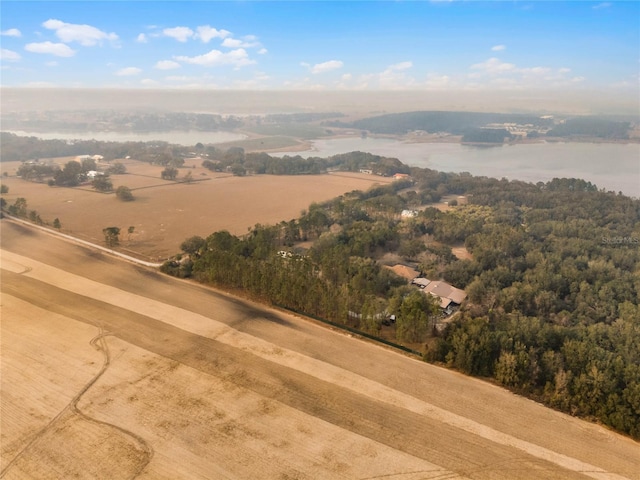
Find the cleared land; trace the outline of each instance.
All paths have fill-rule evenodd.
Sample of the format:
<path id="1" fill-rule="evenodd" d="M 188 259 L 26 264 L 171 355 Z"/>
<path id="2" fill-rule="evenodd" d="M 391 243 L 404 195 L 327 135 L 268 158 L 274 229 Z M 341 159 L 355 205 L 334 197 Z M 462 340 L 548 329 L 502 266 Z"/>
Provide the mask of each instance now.
<path id="1" fill-rule="evenodd" d="M 640 478 L 640 445 L 601 427 L 553 411 L 494 386 L 422 362 L 330 330 L 304 320 L 136 266 L 3 220 L 1 241 L 2 291 L 2 359 L 0 476 L 9 479 L 42 478 L 134 478 L 161 479 L 188 478 L 390 478 L 395 479 L 460 478 L 487 479 L 593 478 L 600 479 Z"/>
<path id="2" fill-rule="evenodd" d="M 178 252 L 180 243 L 192 235 L 206 236 L 218 230 L 227 230 L 234 234 L 243 234 L 257 223 L 272 224 L 297 218 L 312 202 L 326 201 L 353 190 L 366 190 L 376 183 L 389 183 L 392 179 L 355 173 L 343 173 L 307 176 L 282 176 L 264 175 L 237 177 L 224 173 L 215 173 L 200 167 L 201 160 L 188 160 L 180 171 L 179 178 L 191 172 L 194 182 L 188 184 L 163 180 L 159 177 L 163 167 L 129 160 L 124 162 L 129 174 L 111 176 L 115 189 L 122 184 L 131 188 L 136 199 L 132 202 L 122 202 L 113 194 L 98 193 L 90 187 L 62 188 L 24 181 L 14 176 L 20 162 L 4 163 L 1 168 L 11 176 L 2 179 L 2 183 L 9 187 L 9 194 L 4 196 L 10 205 L 20 196 L 27 200 L 29 210 L 35 210 L 45 222 L 52 223 L 55 218 L 59 218 L 63 232 L 97 243 L 104 243 L 103 228 L 114 226 L 122 228 L 121 243 L 123 249 L 139 253 L 148 259 L 161 260 Z M 129 237 L 126 233 L 129 226 L 135 226 L 134 234 Z M 61 159 L 63 165 L 68 159 Z"/>

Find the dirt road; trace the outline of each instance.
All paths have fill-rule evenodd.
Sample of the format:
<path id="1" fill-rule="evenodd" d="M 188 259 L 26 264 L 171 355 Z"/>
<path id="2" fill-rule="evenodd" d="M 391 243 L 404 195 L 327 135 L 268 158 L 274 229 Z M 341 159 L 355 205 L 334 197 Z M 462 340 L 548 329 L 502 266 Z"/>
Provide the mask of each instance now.
<path id="1" fill-rule="evenodd" d="M 2 221 L 1 253 L 2 279 L 2 367 L 0 476 L 7 479 L 40 478 L 386 478 L 399 479 L 452 478 L 494 479 L 587 478 L 605 479 L 640 478 L 640 444 L 602 428 L 548 409 L 496 387 L 350 337 L 296 317 L 114 259 L 103 253 L 46 236 L 27 227 Z"/>

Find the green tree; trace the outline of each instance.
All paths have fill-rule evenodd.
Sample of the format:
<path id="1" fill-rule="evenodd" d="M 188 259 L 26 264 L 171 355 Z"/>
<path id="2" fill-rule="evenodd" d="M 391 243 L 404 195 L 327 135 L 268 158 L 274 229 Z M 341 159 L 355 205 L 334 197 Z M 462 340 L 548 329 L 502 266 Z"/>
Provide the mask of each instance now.
<path id="1" fill-rule="evenodd" d="M 130 241 L 130 238 L 132 234 L 133 234 L 135 230 L 135 226 L 129 226 L 127 230 L 127 234 L 128 234 L 127 240 Z"/>
<path id="2" fill-rule="evenodd" d="M 84 177 L 83 175 L 82 166 L 79 162 L 75 161 L 70 161 L 65 164 L 62 170 L 58 170 L 54 175 L 54 180 L 56 185 L 65 186 L 78 186 Z"/>
<path id="3" fill-rule="evenodd" d="M 10 214 L 20 217 L 27 217 L 27 203 L 26 198 L 20 197 L 15 200 L 14 204 L 9 206 L 8 210 Z"/>
<path id="4" fill-rule="evenodd" d="M 238 163 L 234 163 L 231 167 L 231 170 L 234 176 L 242 176 L 246 175 L 246 170 L 244 166 Z"/>
<path id="5" fill-rule="evenodd" d="M 433 299 L 421 291 L 414 290 L 402 299 L 396 322 L 396 333 L 398 340 L 406 342 L 422 342 L 432 327 L 431 320 L 437 311 L 438 307 Z"/>
<path id="6" fill-rule="evenodd" d="M 192 236 L 180 244 L 180 248 L 182 251 L 191 255 L 198 255 L 201 249 L 205 247 L 207 243 L 205 239 L 199 236 Z"/>
<path id="7" fill-rule="evenodd" d="M 92 158 L 85 158 L 81 160 L 81 161 L 82 172 L 85 173 L 91 171 L 95 171 L 97 170 L 97 166 L 96 161 Z"/>
<path id="8" fill-rule="evenodd" d="M 92 187 L 98 191 L 103 192 L 109 192 L 113 190 L 113 185 L 108 175 L 97 175 L 92 182 Z"/>
<path id="9" fill-rule="evenodd" d="M 175 180 L 178 174 L 178 172 L 177 168 L 168 166 L 161 173 L 161 178 L 167 180 Z"/>
<path id="10" fill-rule="evenodd" d="M 123 174 L 127 173 L 127 170 L 125 165 L 119 162 L 116 162 L 110 166 L 106 169 L 106 173 L 111 174 Z"/>
<path id="11" fill-rule="evenodd" d="M 60 231 L 61 228 L 61 223 L 59 219 L 60 218 L 55 218 L 53 222 L 53 227 Z"/>
<path id="12" fill-rule="evenodd" d="M 119 241 L 120 229 L 119 227 L 107 227 L 102 230 L 105 238 L 105 242 L 108 247 L 114 247 L 119 245 Z"/>
<path id="13" fill-rule="evenodd" d="M 130 188 L 126 186 L 119 186 L 116 190 L 116 194 L 117 198 L 123 201 L 133 201 L 134 197 Z"/>
<path id="14" fill-rule="evenodd" d="M 16 173 L 20 177 L 26 180 L 33 181 L 42 181 L 44 177 L 49 177 L 55 174 L 55 172 L 60 169 L 56 166 L 46 164 L 32 163 L 23 163 L 18 169 Z"/>
<path id="15" fill-rule="evenodd" d="M 7 185 L 3 184 L 1 184 L 0 187 L 0 194 L 5 194 L 9 192 L 9 187 Z"/>
<path id="16" fill-rule="evenodd" d="M 224 155 L 224 159 L 228 164 L 239 163 L 243 163 L 245 159 L 245 150 L 241 147 L 230 147 Z"/>

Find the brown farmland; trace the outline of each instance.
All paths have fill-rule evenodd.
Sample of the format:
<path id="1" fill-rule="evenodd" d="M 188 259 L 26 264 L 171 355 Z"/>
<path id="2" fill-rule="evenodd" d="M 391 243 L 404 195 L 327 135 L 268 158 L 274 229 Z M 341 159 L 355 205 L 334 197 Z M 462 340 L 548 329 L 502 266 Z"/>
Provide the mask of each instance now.
<path id="1" fill-rule="evenodd" d="M 190 172 L 195 181 L 187 184 L 160 179 L 161 167 L 126 159 L 127 174 L 111 176 L 114 189 L 123 184 L 132 189 L 135 199 L 131 202 L 122 202 L 113 194 L 98 193 L 89 186 L 72 188 L 50 187 L 45 184 L 28 182 L 14 176 L 19 162 L 4 163 L 1 168 L 10 174 L 1 181 L 9 187 L 9 194 L 4 196 L 10 205 L 20 196 L 27 200 L 29 210 L 35 210 L 45 222 L 51 224 L 56 217 L 62 223 L 62 231 L 92 242 L 104 244 L 102 229 L 112 226 L 121 227 L 121 249 L 139 253 L 146 259 L 160 260 L 177 253 L 181 242 L 193 235 L 207 236 L 218 230 L 227 230 L 236 235 L 243 234 L 257 223 L 272 224 L 297 218 L 312 202 L 326 201 L 353 190 L 366 190 L 375 184 L 390 183 L 390 178 L 354 173 L 339 173 L 322 175 L 288 176 L 262 175 L 239 177 L 224 173 L 215 173 L 198 166 L 200 161 L 189 160 L 180 171 L 178 180 Z M 125 233 L 130 225 L 136 228 L 130 237 Z M 62 159 L 57 162 L 62 164 L 70 159 Z"/>
<path id="2" fill-rule="evenodd" d="M 8 479 L 48 478 L 231 479 L 349 479 L 360 478 L 411 479 L 460 478 L 483 479 L 636 479 L 640 478 L 640 445 L 601 427 L 551 410 L 482 381 L 466 377 L 331 330 L 314 323 L 116 259 L 93 249 L 71 244 L 28 227 L 2 220 L 1 254 L 2 304 L 0 427 L 0 477 Z"/>

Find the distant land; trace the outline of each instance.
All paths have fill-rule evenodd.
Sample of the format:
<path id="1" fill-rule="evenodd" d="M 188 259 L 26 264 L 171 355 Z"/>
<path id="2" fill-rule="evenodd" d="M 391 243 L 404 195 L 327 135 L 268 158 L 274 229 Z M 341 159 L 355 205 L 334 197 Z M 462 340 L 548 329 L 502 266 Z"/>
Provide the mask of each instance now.
<path id="1" fill-rule="evenodd" d="M 488 90 L 430 91 L 409 90 L 397 91 L 298 91 L 268 90 L 254 91 L 244 90 L 112 89 L 21 88 L 1 87 L 0 94 L 2 112 L 40 111 L 52 110 L 143 109 L 228 114 L 287 113 L 317 111 L 339 111 L 348 114 L 364 114 L 368 116 L 420 110 L 478 111 L 483 112 L 589 115 L 637 115 L 640 110 L 640 96 L 635 92 L 620 94 L 588 89 L 562 90 L 514 90 L 497 92 Z"/>

